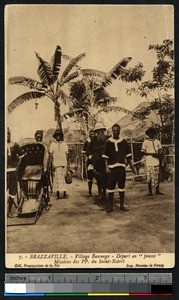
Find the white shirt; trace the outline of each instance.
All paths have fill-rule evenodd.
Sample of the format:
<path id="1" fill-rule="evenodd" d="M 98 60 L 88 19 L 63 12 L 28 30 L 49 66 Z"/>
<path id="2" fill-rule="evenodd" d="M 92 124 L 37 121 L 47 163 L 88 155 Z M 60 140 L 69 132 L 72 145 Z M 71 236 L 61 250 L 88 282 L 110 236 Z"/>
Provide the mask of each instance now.
<path id="1" fill-rule="evenodd" d="M 58 142 L 52 142 L 50 146 L 50 153 L 52 153 L 53 157 L 53 163 L 54 167 L 65 166 L 67 166 L 67 159 L 66 155 L 68 152 L 68 148 L 66 142 L 62 141 Z"/>
<path id="2" fill-rule="evenodd" d="M 145 153 L 158 153 L 159 151 L 162 147 L 160 141 L 156 139 L 154 140 L 152 140 L 148 139 L 143 142 L 142 149 L 141 151 Z M 149 166 L 158 166 L 159 164 L 159 159 L 149 155 L 147 155 L 146 158 L 146 165 Z"/>

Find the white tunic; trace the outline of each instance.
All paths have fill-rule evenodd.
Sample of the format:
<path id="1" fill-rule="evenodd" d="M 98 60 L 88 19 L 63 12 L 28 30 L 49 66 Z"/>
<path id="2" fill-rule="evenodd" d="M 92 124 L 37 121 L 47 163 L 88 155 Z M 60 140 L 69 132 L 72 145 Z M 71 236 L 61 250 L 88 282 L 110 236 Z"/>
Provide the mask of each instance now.
<path id="1" fill-rule="evenodd" d="M 50 152 L 53 156 L 53 163 L 54 167 L 65 166 L 66 168 L 67 164 L 67 159 L 66 155 L 68 152 L 68 148 L 66 142 L 62 141 L 58 142 L 52 142 L 50 146 Z"/>
<path id="2" fill-rule="evenodd" d="M 160 141 L 156 139 L 154 140 L 152 140 L 148 139 L 143 142 L 142 149 L 141 151 L 145 153 L 149 153 L 153 154 L 154 153 L 158 153 L 159 151 L 162 147 Z M 159 159 L 150 155 L 147 155 L 146 158 L 146 165 L 149 166 L 159 166 Z"/>

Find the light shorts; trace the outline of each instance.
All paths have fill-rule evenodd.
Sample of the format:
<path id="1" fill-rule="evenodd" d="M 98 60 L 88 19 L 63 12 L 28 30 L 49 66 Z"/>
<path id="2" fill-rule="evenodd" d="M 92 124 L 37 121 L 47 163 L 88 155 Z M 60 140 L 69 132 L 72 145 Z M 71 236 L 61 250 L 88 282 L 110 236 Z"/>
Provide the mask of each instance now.
<path id="1" fill-rule="evenodd" d="M 159 166 L 147 166 L 147 182 L 151 182 L 154 187 L 158 186 L 159 184 Z"/>

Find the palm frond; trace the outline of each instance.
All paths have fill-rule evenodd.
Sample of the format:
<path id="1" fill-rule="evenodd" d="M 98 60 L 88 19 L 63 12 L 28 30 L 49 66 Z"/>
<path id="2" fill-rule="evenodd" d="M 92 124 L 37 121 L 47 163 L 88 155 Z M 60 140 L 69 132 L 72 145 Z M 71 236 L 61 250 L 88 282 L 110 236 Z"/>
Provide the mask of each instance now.
<path id="1" fill-rule="evenodd" d="M 71 60 L 65 69 L 61 77 L 60 84 L 61 82 L 61 81 L 65 80 L 64 79 L 70 72 L 74 67 L 81 59 L 85 57 L 86 54 L 84 53 L 81 54 Z"/>
<path id="2" fill-rule="evenodd" d="M 103 112 L 118 112 L 116 111 L 120 112 L 123 112 L 127 114 L 131 114 L 133 113 L 129 110 L 122 107 L 116 106 L 107 106 L 103 108 L 99 110 L 98 110 L 97 114 Z"/>
<path id="3" fill-rule="evenodd" d="M 67 94 L 62 90 L 61 91 L 61 99 L 63 104 L 67 105 L 68 101 L 69 103 L 69 98 Z"/>
<path id="4" fill-rule="evenodd" d="M 103 78 L 105 78 L 106 74 L 107 73 L 98 70 L 92 69 L 82 69 L 81 72 L 83 75 L 88 76 L 93 76 Z"/>
<path id="5" fill-rule="evenodd" d="M 72 117 L 77 117 L 82 114 L 84 115 L 88 114 L 89 116 L 89 113 L 85 110 L 81 108 L 75 109 L 71 108 L 68 112 L 64 113 L 63 116 L 66 120 L 68 116 L 69 117 L 71 118 Z"/>
<path id="6" fill-rule="evenodd" d="M 47 87 L 48 86 L 44 84 L 33 79 L 27 77 L 21 76 L 16 76 L 18 77 L 13 77 L 9 78 L 8 83 L 11 85 L 17 84 L 18 85 L 27 86 L 31 89 L 35 89 L 39 91 L 42 91 L 46 89 Z"/>
<path id="7" fill-rule="evenodd" d="M 79 72 L 75 71 L 77 72 L 74 72 L 65 78 L 61 81 L 60 86 L 65 85 L 63 84 L 67 83 L 76 78 L 79 76 Z"/>
<path id="8" fill-rule="evenodd" d="M 43 83 L 49 86 L 53 83 L 53 76 L 52 69 L 50 65 L 50 64 L 43 59 L 42 59 L 38 53 L 36 53 L 36 56 L 39 62 L 39 66 L 37 70 L 37 72 L 40 78 Z"/>
<path id="9" fill-rule="evenodd" d="M 111 85 L 112 81 L 113 80 L 117 79 L 122 73 L 124 69 L 131 60 L 133 58 L 129 57 L 126 57 L 128 58 L 124 58 L 109 71 L 106 76 L 101 85 L 104 87 Z"/>
<path id="10" fill-rule="evenodd" d="M 55 82 L 56 81 L 59 74 L 59 73 L 61 66 L 61 55 L 62 57 L 61 47 L 57 45 L 54 56 L 53 55 L 51 64 L 53 76 L 53 82 Z"/>
<path id="11" fill-rule="evenodd" d="M 59 97 L 61 99 L 62 103 L 66 104 L 65 105 L 70 102 L 69 99 L 68 95 L 60 88 L 58 88 L 58 90 L 56 94 L 55 93 L 55 98 L 58 102 Z"/>
<path id="12" fill-rule="evenodd" d="M 73 58 L 68 55 L 64 54 L 62 54 L 62 57 L 67 60 L 71 61 Z"/>
<path id="13" fill-rule="evenodd" d="M 74 116 L 74 113 L 72 112 L 66 112 L 68 113 L 64 113 L 62 116 L 62 120 L 67 119 L 69 116 L 70 118 Z"/>
<path id="14" fill-rule="evenodd" d="M 94 92 L 94 104 L 93 104 L 95 107 L 102 106 L 104 107 L 105 105 L 105 107 L 109 105 L 111 103 L 115 103 L 117 101 L 117 97 L 109 97 L 111 96 L 107 97 L 108 96 L 98 99 L 96 99 L 95 94 Z"/>
<path id="15" fill-rule="evenodd" d="M 41 98 L 45 96 L 45 93 L 34 91 L 30 91 L 32 92 L 28 92 L 18 97 L 14 100 L 8 105 L 8 112 L 10 113 L 14 111 L 17 107 L 26 102 L 32 99 Z"/>
<path id="16" fill-rule="evenodd" d="M 72 61 L 73 58 L 71 56 L 64 54 L 62 54 L 62 57 L 67 60 Z M 77 63 L 75 66 L 77 69 L 81 69 L 81 68 Z"/>

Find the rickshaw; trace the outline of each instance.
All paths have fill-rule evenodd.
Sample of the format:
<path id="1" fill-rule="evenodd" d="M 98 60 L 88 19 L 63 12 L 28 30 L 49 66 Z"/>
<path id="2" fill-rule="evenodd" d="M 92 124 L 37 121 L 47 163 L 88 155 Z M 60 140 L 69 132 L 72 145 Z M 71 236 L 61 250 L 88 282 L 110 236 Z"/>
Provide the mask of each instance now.
<path id="1" fill-rule="evenodd" d="M 17 211 L 17 218 L 32 218 L 34 222 L 29 224 L 35 224 L 43 211 L 48 211 L 51 205 L 49 204 L 50 198 L 50 193 L 52 190 L 51 175 L 50 177 L 51 172 L 50 167 L 51 165 L 49 157 L 49 153 L 46 144 L 39 142 L 34 142 L 24 143 L 22 142 L 20 146 L 25 151 L 25 155 L 22 159 L 18 172 L 18 185 L 17 202 L 18 206 Z M 22 224 L 22 220 L 20 223 Z"/>

